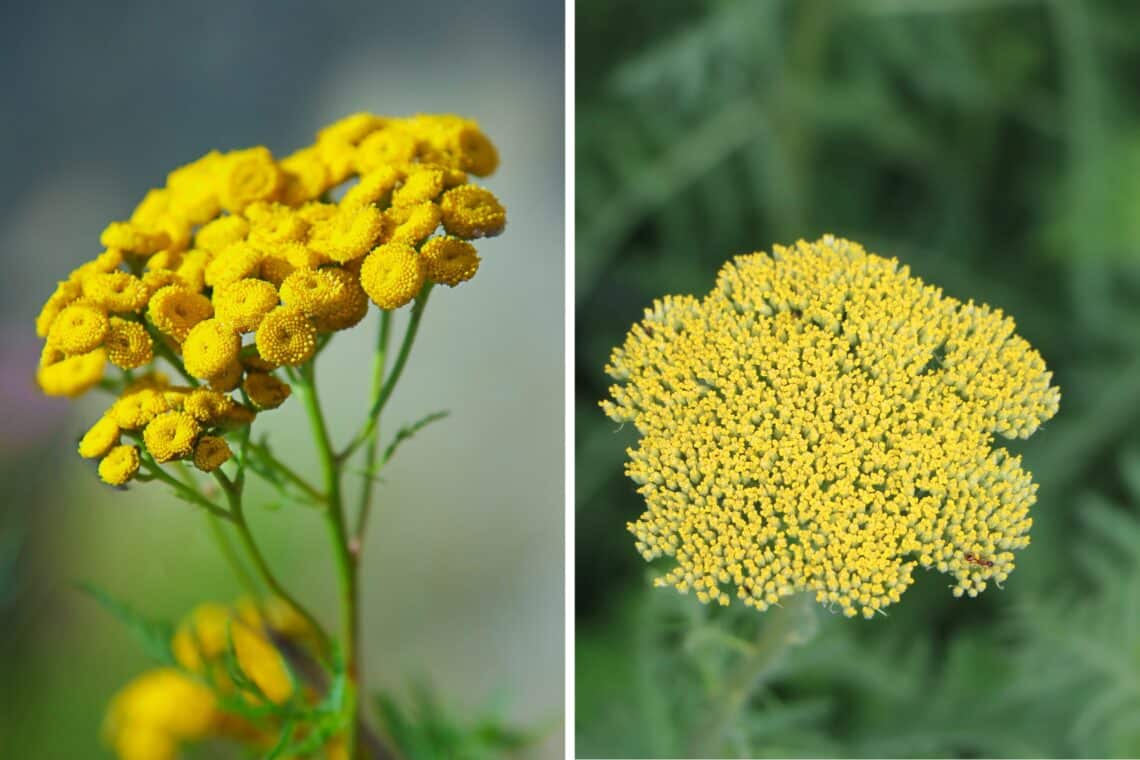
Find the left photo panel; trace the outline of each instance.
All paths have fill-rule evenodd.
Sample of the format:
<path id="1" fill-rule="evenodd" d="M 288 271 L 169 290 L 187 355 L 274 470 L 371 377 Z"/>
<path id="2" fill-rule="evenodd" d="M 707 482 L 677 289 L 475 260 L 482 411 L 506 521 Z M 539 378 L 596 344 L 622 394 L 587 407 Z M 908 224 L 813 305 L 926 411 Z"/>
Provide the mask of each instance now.
<path id="1" fill-rule="evenodd" d="M 377 760 L 412 758 L 561 758 L 564 754 L 565 10 L 562 1 L 436 2 L 430 11 L 376 3 L 88 4 L 67 0 L 47 6 L 13 5 L 0 12 L 10 116 L 0 125 L 7 181 L 0 213 L 0 337 L 0 757 L 154 760 L 247 758 Z"/>

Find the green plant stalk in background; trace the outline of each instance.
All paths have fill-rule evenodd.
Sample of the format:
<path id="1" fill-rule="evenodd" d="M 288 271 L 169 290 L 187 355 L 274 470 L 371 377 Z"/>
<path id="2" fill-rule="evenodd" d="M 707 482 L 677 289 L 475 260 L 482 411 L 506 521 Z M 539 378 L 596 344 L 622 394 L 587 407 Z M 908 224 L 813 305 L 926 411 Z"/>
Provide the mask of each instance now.
<path id="1" fill-rule="evenodd" d="M 693 738 L 690 754 L 694 757 L 712 757 L 721 755 L 726 737 L 738 720 L 740 712 L 764 685 L 781 660 L 792 647 L 807 643 L 814 637 L 817 626 L 815 616 L 818 607 L 809 593 L 801 592 L 791 597 L 786 604 L 774 606 L 762 617 L 756 639 L 744 653 L 732 674 L 717 694 L 710 695 L 710 707 L 705 727 L 697 732 Z"/>

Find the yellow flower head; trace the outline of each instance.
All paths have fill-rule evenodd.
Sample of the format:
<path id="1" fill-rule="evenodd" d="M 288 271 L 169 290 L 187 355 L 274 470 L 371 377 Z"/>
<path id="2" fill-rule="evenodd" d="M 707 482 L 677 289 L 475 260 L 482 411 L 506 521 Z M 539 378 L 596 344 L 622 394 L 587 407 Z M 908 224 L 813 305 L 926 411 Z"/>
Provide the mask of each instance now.
<path id="1" fill-rule="evenodd" d="M 183 402 L 183 410 L 193 416 L 198 422 L 208 425 L 217 424 L 238 406 L 237 402 L 231 397 L 225 393 L 211 389 L 203 388 L 197 388 L 187 394 Z"/>
<path id="2" fill-rule="evenodd" d="M 183 261 L 183 251 L 176 251 L 169 249 L 165 249 L 148 258 L 145 265 L 146 271 L 152 271 L 167 270 L 173 272 L 177 270 Z"/>
<path id="3" fill-rule="evenodd" d="M 357 324 L 367 315 L 369 300 L 356 275 L 346 269 L 333 267 L 321 270 L 336 284 L 335 295 L 325 302 L 325 308 L 313 318 L 318 331 L 329 332 L 347 329 Z"/>
<path id="4" fill-rule="evenodd" d="M 386 242 L 401 243 L 415 247 L 432 235 L 438 228 L 442 218 L 442 212 L 439 206 L 432 202 L 428 201 L 416 205 L 392 207 L 384 213 L 392 230 Z"/>
<path id="5" fill-rule="evenodd" d="M 170 237 L 166 232 L 159 230 L 151 230 L 131 222 L 112 222 L 105 228 L 100 237 L 101 244 L 107 248 L 119 249 L 125 252 L 141 255 L 149 255 L 165 248 L 170 244 Z"/>
<path id="6" fill-rule="evenodd" d="M 198 248 L 185 253 L 177 270 L 177 275 L 184 283 L 187 288 L 196 292 L 201 292 L 205 286 L 205 271 L 211 259 L 212 253 Z"/>
<path id="7" fill-rule="evenodd" d="M 404 182 L 392 195 L 391 202 L 393 206 L 411 206 L 426 202 L 433 202 L 443 192 L 445 179 L 445 171 L 438 167 L 427 165 L 417 165 L 414 171 L 410 172 Z"/>
<path id="8" fill-rule="evenodd" d="M 110 322 L 105 311 L 93 305 L 81 304 L 74 304 L 63 309 L 54 321 L 47 337 L 48 344 L 59 349 L 69 355 L 86 353 L 95 349 L 102 344 L 110 328 Z"/>
<path id="9" fill-rule="evenodd" d="M 213 288 L 245 278 L 257 277 L 260 263 L 264 256 L 263 252 L 246 241 L 240 241 L 231 244 L 217 254 L 205 267 L 205 283 Z"/>
<path id="10" fill-rule="evenodd" d="M 111 313 L 139 312 L 146 306 L 150 294 L 147 288 L 139 278 L 122 271 L 113 271 L 94 275 L 83 280 L 82 289 L 85 299 Z"/>
<path id="11" fill-rule="evenodd" d="M 215 374 L 207 378 L 210 388 L 218 391 L 227 392 L 232 391 L 241 385 L 244 369 L 239 359 L 235 358 Z"/>
<path id="12" fill-rule="evenodd" d="M 98 468 L 99 477 L 105 482 L 111 485 L 120 486 L 129 481 L 138 471 L 140 464 L 138 448 L 133 445 L 115 445 L 100 461 Z"/>
<path id="13" fill-rule="evenodd" d="M 291 395 L 291 387 L 272 374 L 260 372 L 252 372 L 247 375 L 243 384 L 243 388 L 250 401 L 259 409 L 271 409 L 279 407 Z"/>
<path id="14" fill-rule="evenodd" d="M 211 151 L 192 162 L 176 169 L 167 175 L 167 188 L 170 200 L 170 211 L 192 224 L 201 225 L 216 217 L 220 209 L 219 198 L 219 174 L 225 158 L 218 151 Z"/>
<path id="15" fill-rule="evenodd" d="M 297 206 L 316 198 L 332 186 L 331 178 L 316 148 L 310 147 L 299 150 L 279 162 L 285 178 L 280 200 L 291 206 Z"/>
<path id="16" fill-rule="evenodd" d="M 195 377 L 205 379 L 219 376 L 237 361 L 241 346 L 241 338 L 232 326 L 216 318 L 204 320 L 193 327 L 188 334 L 182 348 L 184 365 L 187 372 Z"/>
<path id="17" fill-rule="evenodd" d="M 245 239 L 250 229 L 250 223 L 242 216 L 234 214 L 222 216 L 204 225 L 198 230 L 195 241 L 198 248 L 215 252 L 219 252 L 231 244 Z"/>
<path id="18" fill-rule="evenodd" d="M 383 309 L 396 309 L 408 303 L 418 294 L 425 281 L 423 263 L 415 248 L 399 243 L 391 243 L 377 247 L 364 261 L 360 274 L 360 283 L 371 300 Z"/>
<path id="19" fill-rule="evenodd" d="M 143 440 L 149 454 L 158 462 L 162 463 L 184 458 L 190 455 L 200 431 L 199 424 L 192 415 L 184 411 L 168 411 L 155 416 L 147 425 L 143 433 Z"/>
<path id="20" fill-rule="evenodd" d="M 386 120 L 370 113 L 358 112 L 344 117 L 318 131 L 316 135 L 318 142 L 331 141 L 344 142 L 353 145 L 357 145 L 370 134 L 385 126 Z"/>
<path id="21" fill-rule="evenodd" d="M 104 415 L 87 431 L 78 443 L 78 452 L 81 457 L 88 458 L 101 458 L 119 443 L 121 431 L 117 423 L 109 415 Z"/>
<path id="22" fill-rule="evenodd" d="M 248 206 L 244 214 L 252 223 L 248 238 L 251 244 L 263 248 L 270 247 L 282 243 L 303 241 L 308 234 L 309 223 L 293 209 L 285 205 L 274 203 L 258 203 Z"/>
<path id="23" fill-rule="evenodd" d="M 40 367 L 37 373 L 37 382 L 45 395 L 75 397 L 81 395 L 98 383 L 102 379 L 106 361 L 106 351 L 101 347 L 87 353 L 68 357 L 47 366 Z"/>
<path id="24" fill-rule="evenodd" d="M 431 281 L 453 287 L 472 278 L 477 271 L 480 260 L 474 246 L 467 241 L 451 237 L 439 237 L 428 240 L 421 250 L 426 277 Z"/>
<path id="25" fill-rule="evenodd" d="M 162 189 L 150 189 L 137 205 L 131 215 L 129 221 L 143 227 L 153 227 L 163 218 L 170 214 L 171 196 L 170 190 Z"/>
<path id="26" fill-rule="evenodd" d="M 483 188 L 472 185 L 463 185 L 447 191 L 443 196 L 440 203 L 444 228 L 450 234 L 469 239 L 495 236 L 503 231 L 506 221 L 505 209 L 493 194 Z"/>
<path id="27" fill-rule="evenodd" d="M 414 135 L 397 124 L 392 124 L 370 134 L 360 142 L 354 155 L 354 167 L 359 174 L 366 174 L 386 165 L 400 165 L 413 161 L 417 152 L 417 141 Z"/>
<path id="28" fill-rule="evenodd" d="M 213 302 L 217 319 L 241 333 L 251 332 L 256 330 L 264 316 L 276 307 L 279 301 L 277 289 L 272 283 L 262 280 L 245 278 L 218 287 L 213 293 Z"/>
<path id="29" fill-rule="evenodd" d="M 213 316 L 213 306 L 207 297 L 183 287 L 175 285 L 168 285 L 156 291 L 149 302 L 148 311 L 149 320 L 163 333 L 180 342 L 184 340 L 192 328 L 200 322 Z"/>
<path id="30" fill-rule="evenodd" d="M 262 146 L 232 152 L 225 156 L 219 168 L 220 177 L 219 196 L 222 207 L 233 213 L 240 213 L 249 205 L 258 201 L 269 201 L 276 200 L 283 185 L 284 176 L 268 149 Z"/>
<path id="31" fill-rule="evenodd" d="M 153 361 L 153 342 L 144 325 L 138 322 L 112 317 L 109 330 L 105 339 L 105 345 L 108 360 L 113 364 L 123 369 L 135 369 Z"/>
<path id="32" fill-rule="evenodd" d="M 298 366 L 312 357 L 316 350 L 316 329 L 301 309 L 290 306 L 280 306 L 265 316 L 257 330 L 255 338 L 258 351 L 263 358 L 278 365 Z"/>
<path id="33" fill-rule="evenodd" d="M 331 260 L 342 263 L 360 258 L 367 254 L 383 235 L 385 225 L 383 214 L 376 208 L 370 205 L 350 207 L 315 225 L 308 243 L 309 247 Z"/>
<path id="34" fill-rule="evenodd" d="M 194 449 L 193 462 L 195 467 L 204 472 L 213 472 L 232 457 L 232 452 L 224 438 L 217 436 L 207 436 L 201 437 Z"/>
<path id="35" fill-rule="evenodd" d="M 178 743 L 204 738 L 214 731 L 220 718 L 215 697 L 209 688 L 174 668 L 164 668 L 147 672 L 133 680 L 115 696 L 109 708 L 104 730 L 108 740 L 124 760 L 150 760 L 175 757 Z"/>
<path id="36" fill-rule="evenodd" d="M 245 675 L 271 700 L 278 703 L 286 701 L 293 693 L 293 682 L 278 652 L 265 635 L 260 618 L 252 619 L 242 616 L 239 609 L 215 603 L 198 605 L 180 624 L 172 641 L 172 650 L 178 662 L 192 672 L 205 672 L 208 666 L 219 662 L 232 644 L 239 666 Z"/>
<path id="37" fill-rule="evenodd" d="M 36 333 L 38 337 L 45 338 L 59 313 L 67 306 L 79 299 L 82 295 L 82 287 L 80 283 L 69 281 L 58 282 L 55 290 L 45 303 L 36 319 Z"/>
<path id="38" fill-rule="evenodd" d="M 282 704 L 292 696 L 294 689 L 293 681 L 281 655 L 262 631 L 245 624 L 236 624 L 231 626 L 231 635 L 235 654 L 242 671 L 272 703 Z"/>
<path id="39" fill-rule="evenodd" d="M 1014 551 L 1026 546 L 1035 487 L 1017 457 L 994 445 L 994 435 L 1026 438 L 1057 411 L 1059 395 L 1039 354 L 1014 333 L 1013 321 L 987 306 L 958 302 L 914 277 L 895 261 L 868 254 L 855 243 L 827 236 L 818 241 L 736 258 L 721 270 L 715 289 L 701 301 L 686 295 L 659 300 L 614 352 L 607 371 L 617 382 L 603 407 L 612 420 L 632 423 L 642 436 L 625 469 L 646 501 L 647 510 L 629 527 L 644 558 L 670 557 L 671 567 L 657 582 L 727 605 L 731 593 L 760 610 L 795 592 L 809 591 L 821 602 L 867 618 L 900 598 L 918 566 L 952 575 L 955 595 L 980 593 L 989 579 L 1001 583 L 1013 568 Z"/>
<path id="40" fill-rule="evenodd" d="M 425 159 L 451 167 L 471 172 L 479 176 L 486 176 L 494 172 L 499 162 L 498 154 L 494 146 L 474 121 L 451 115 L 417 116 L 413 121 L 428 143 Z"/>
<path id="41" fill-rule="evenodd" d="M 161 389 L 150 387 L 143 387 L 126 392 L 112 404 L 107 414 L 122 430 L 135 430 L 143 428 L 158 414 L 168 411 L 170 407 Z"/>
<path id="42" fill-rule="evenodd" d="M 281 300 L 284 304 L 296 307 L 309 316 L 320 316 L 332 310 L 340 299 L 344 288 L 339 279 L 331 273 L 336 269 L 297 269 L 283 281 L 280 294 Z"/>
<path id="43" fill-rule="evenodd" d="M 402 174 L 394 167 L 387 165 L 383 165 L 371 172 L 362 176 L 357 183 L 348 189 L 343 198 L 340 205 L 342 209 L 373 205 L 381 207 L 388 205 L 391 194 L 402 178 Z"/>
<path id="44" fill-rule="evenodd" d="M 165 270 L 152 270 L 144 273 L 141 278 L 141 282 L 147 290 L 148 300 L 153 297 L 153 294 L 164 287 L 171 285 L 176 285 L 184 289 L 193 291 L 201 288 L 191 288 L 189 283 L 175 271 Z"/>

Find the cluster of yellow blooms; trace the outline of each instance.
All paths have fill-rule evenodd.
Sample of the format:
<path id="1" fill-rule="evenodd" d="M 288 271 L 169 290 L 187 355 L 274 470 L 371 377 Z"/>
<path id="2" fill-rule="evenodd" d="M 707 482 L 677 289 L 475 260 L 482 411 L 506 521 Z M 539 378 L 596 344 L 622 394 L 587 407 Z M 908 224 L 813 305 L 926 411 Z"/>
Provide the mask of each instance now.
<path id="1" fill-rule="evenodd" d="M 953 576 L 955 595 L 977 595 L 990 579 L 1001 583 L 1013 568 L 1014 551 L 1026 546 L 1036 488 L 1016 457 L 993 445 L 994 434 L 1025 438 L 1056 413 L 1060 395 L 1040 355 L 1015 333 L 1013 320 L 985 305 L 958 302 L 911 275 L 895 261 L 868 254 L 856 243 L 826 235 L 819 241 L 736 258 L 723 267 L 714 290 L 702 300 L 682 295 L 658 300 L 615 352 L 606 370 L 618 383 L 602 406 L 614 421 L 633 423 L 642 437 L 625 470 L 646 500 L 647 510 L 629 528 L 647 561 L 666 555 L 676 563 L 656 584 L 694 590 L 701 601 L 728 604 L 731 589 L 746 604 L 762 610 L 797 591 L 812 591 L 818 602 L 869 618 L 900 597 L 917 565 Z"/>
<path id="2" fill-rule="evenodd" d="M 182 745 L 214 738 L 236 740 L 248 745 L 271 747 L 277 734 L 224 709 L 223 698 L 239 699 L 254 707 L 266 699 L 281 705 L 298 693 L 307 694 L 304 686 L 295 683 L 274 641 L 287 641 L 298 647 L 314 647 L 313 632 L 291 606 L 272 598 L 259 607 L 246 599 L 232 606 L 210 603 L 200 605 L 180 624 L 170 646 L 179 667 L 166 667 L 146 672 L 125 686 L 111 702 L 104 729 L 106 739 L 122 760 L 174 760 Z M 224 659 L 231 647 L 238 666 L 250 685 L 234 685 Z M 323 756 L 332 760 L 345 757 L 342 743 L 336 740 L 326 745 Z"/>
<path id="3" fill-rule="evenodd" d="M 101 234 L 104 251 L 60 282 L 37 318 L 36 333 L 46 341 L 36 379 L 47 395 L 79 396 L 103 381 L 108 362 L 130 376 L 162 356 L 176 363 L 193 383 L 181 388 L 150 371 L 135 379 L 80 443 L 81 456 L 101 459 L 99 473 L 105 481 L 120 486 L 136 474 L 141 460 L 137 445 L 120 443 L 124 435 L 141 444 L 158 463 L 190 457 L 203 470 L 215 469 L 231 455 L 221 435 L 231 426 L 248 424 L 257 411 L 281 405 L 291 390 L 273 370 L 309 362 L 327 334 L 355 326 L 367 313 L 369 300 L 387 311 L 410 303 L 428 283 L 455 286 L 473 277 L 480 262 L 471 240 L 499 234 L 505 226 L 505 209 L 489 191 L 468 182 L 469 175 L 486 176 L 499 163 L 496 149 L 474 122 L 449 114 L 390 119 L 360 112 L 320 130 L 315 143 L 277 161 L 266 147 L 208 154 L 168 175 L 165 187 L 151 190 L 126 221 L 111 223 Z M 228 395 L 240 388 L 242 403 Z"/>

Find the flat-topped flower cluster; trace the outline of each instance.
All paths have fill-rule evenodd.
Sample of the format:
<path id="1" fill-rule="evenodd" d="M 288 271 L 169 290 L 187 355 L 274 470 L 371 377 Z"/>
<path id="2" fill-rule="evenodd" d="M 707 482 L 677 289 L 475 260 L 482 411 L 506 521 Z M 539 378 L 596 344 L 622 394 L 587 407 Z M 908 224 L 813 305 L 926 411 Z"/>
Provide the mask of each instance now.
<path id="1" fill-rule="evenodd" d="M 353 327 L 367 315 L 370 301 L 385 310 L 398 309 L 433 284 L 454 286 L 475 276 L 480 261 L 472 240 L 501 233 L 505 224 L 505 209 L 489 191 L 469 182 L 469 175 L 488 176 L 499 164 L 496 149 L 474 122 L 450 114 L 388 118 L 360 112 L 320 130 L 314 143 L 278 160 L 264 146 L 207 155 L 170 173 L 165 186 L 149 191 L 127 220 L 110 223 L 100 237 L 105 250 L 61 281 L 37 317 L 36 330 L 45 343 L 36 379 L 45 394 L 74 397 L 100 385 L 119 396 L 78 445 L 81 456 L 100 459 L 99 472 L 104 481 L 119 486 L 134 477 L 143 461 L 191 460 L 200 470 L 213 471 L 232 455 L 223 435 L 284 402 L 292 388 L 274 370 L 308 363 L 333 333 Z M 156 357 L 169 361 L 186 382 L 176 385 L 154 368 Z"/>
<path id="2" fill-rule="evenodd" d="M 994 435 L 1026 438 L 1057 412 L 1060 395 L 1040 355 L 1015 333 L 1013 320 L 988 306 L 956 301 L 911 275 L 895 260 L 868 254 L 856 243 L 826 235 L 818 241 L 735 258 L 721 269 L 715 288 L 706 297 L 674 296 L 657 301 L 614 352 L 607 371 L 617 382 L 603 408 L 614 421 L 633 423 L 641 436 L 626 468 L 648 509 L 629 527 L 644 558 L 670 557 L 673 565 L 657 582 L 726 605 L 732 594 L 762 610 L 799 590 L 847 614 L 870 617 L 898 599 L 918 566 L 952 575 L 955 595 L 977 595 L 991 579 L 1001 583 L 1013 568 L 1014 551 L 1026 547 L 1036 487 L 1017 457 L 994 445 Z"/>

